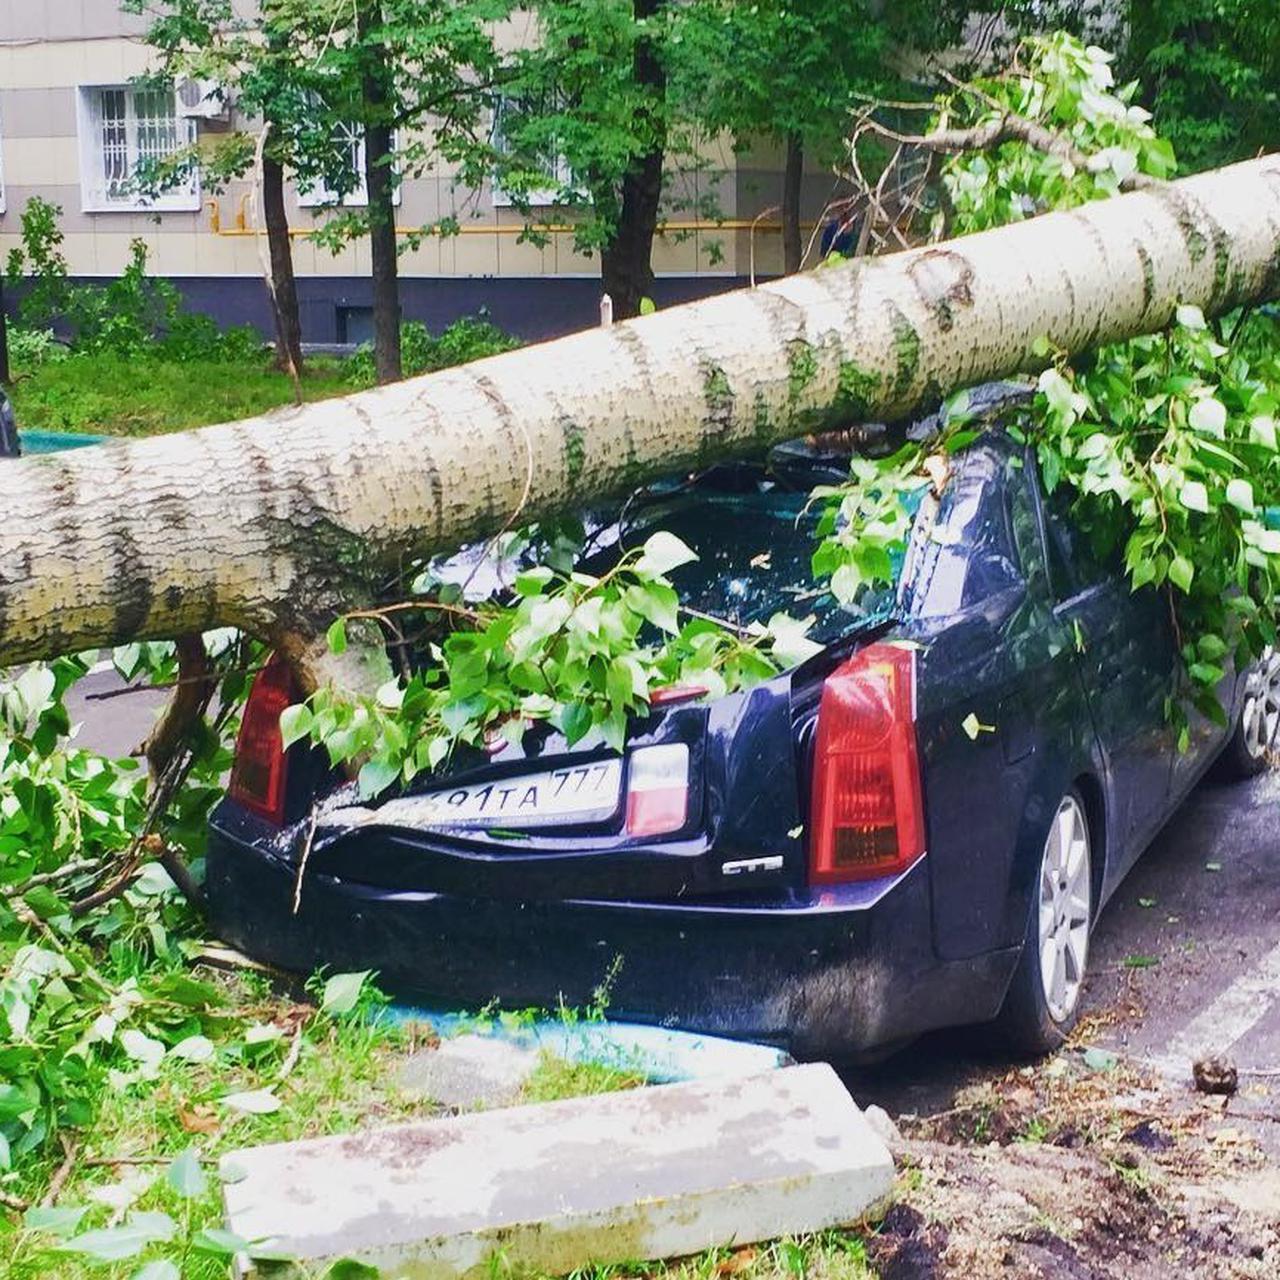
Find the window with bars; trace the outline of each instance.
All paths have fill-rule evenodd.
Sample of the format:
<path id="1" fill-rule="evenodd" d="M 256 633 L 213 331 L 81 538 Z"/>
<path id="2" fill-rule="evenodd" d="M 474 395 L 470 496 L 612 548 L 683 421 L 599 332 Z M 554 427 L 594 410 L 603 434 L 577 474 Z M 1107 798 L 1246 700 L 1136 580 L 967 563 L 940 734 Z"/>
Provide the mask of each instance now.
<path id="1" fill-rule="evenodd" d="M 137 189 L 138 170 L 169 157 L 195 141 L 195 121 L 178 115 L 175 93 L 169 88 L 120 86 L 82 86 L 79 95 L 82 206 L 85 211 L 156 209 L 195 210 L 200 207 L 198 175 L 194 167 L 176 184 L 154 195 Z"/>
<path id="2" fill-rule="evenodd" d="M 524 171 L 525 175 L 546 175 L 546 185 L 536 185 L 520 197 L 531 207 L 547 207 L 564 203 L 565 192 L 574 188 L 572 172 L 553 136 L 549 135 L 533 144 L 522 138 L 519 147 L 515 142 L 529 118 L 548 117 L 566 111 L 562 96 L 553 91 L 538 95 L 500 95 L 494 109 L 492 140 L 495 148 L 508 164 Z M 494 177 L 490 199 L 495 206 L 504 207 L 519 203 L 510 191 L 504 190 L 500 179 Z"/>
<path id="3" fill-rule="evenodd" d="M 304 207 L 337 205 L 347 207 L 365 207 L 368 203 L 365 163 L 366 152 L 363 126 L 351 122 L 340 121 L 331 130 L 333 153 L 332 174 L 342 174 L 347 192 L 342 195 L 327 185 L 323 178 L 299 179 L 297 184 L 299 204 Z M 401 193 L 399 183 L 393 189 L 393 203 L 399 206 Z M 391 145 L 393 154 L 398 146 L 398 135 L 393 132 Z"/>

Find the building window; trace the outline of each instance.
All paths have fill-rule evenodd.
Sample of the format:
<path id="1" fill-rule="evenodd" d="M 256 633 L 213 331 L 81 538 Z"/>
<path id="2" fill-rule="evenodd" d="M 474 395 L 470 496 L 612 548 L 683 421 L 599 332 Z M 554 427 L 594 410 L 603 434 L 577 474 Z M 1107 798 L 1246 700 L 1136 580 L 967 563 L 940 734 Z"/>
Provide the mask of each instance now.
<path id="1" fill-rule="evenodd" d="M 365 207 L 368 203 L 365 163 L 366 150 L 363 126 L 352 122 L 338 122 L 332 130 L 333 150 L 333 173 L 343 175 L 347 192 L 343 196 L 328 186 L 323 176 L 297 180 L 298 202 L 303 207 L 338 206 L 347 207 Z M 401 194 L 398 182 L 393 189 L 393 203 L 399 206 Z M 391 143 L 393 156 L 397 148 L 397 135 L 393 133 Z"/>
<path id="2" fill-rule="evenodd" d="M 522 177 L 520 198 L 530 206 L 545 207 L 568 203 L 566 195 L 573 187 L 572 173 L 563 155 L 553 139 L 525 145 L 519 154 L 513 140 L 522 117 L 545 115 L 541 108 L 541 100 L 502 94 L 494 110 L 493 137 L 494 148 Z M 503 208 L 518 203 L 517 198 L 496 179 L 492 184 L 492 204 Z M 546 178 L 546 185 L 535 185 L 541 176 Z"/>
<path id="3" fill-rule="evenodd" d="M 173 155 L 195 142 L 195 120 L 179 116 L 173 89 L 122 85 L 81 87 L 79 94 L 82 206 L 85 212 L 147 209 L 198 210 L 200 206 L 198 175 L 193 165 L 177 184 L 154 195 L 137 190 L 139 170 Z"/>

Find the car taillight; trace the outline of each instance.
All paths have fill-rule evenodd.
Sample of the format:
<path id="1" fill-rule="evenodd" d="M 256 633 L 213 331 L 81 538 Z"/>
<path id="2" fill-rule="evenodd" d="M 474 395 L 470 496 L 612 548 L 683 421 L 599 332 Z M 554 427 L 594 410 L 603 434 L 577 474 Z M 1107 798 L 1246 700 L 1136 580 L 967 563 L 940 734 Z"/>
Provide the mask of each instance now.
<path id="1" fill-rule="evenodd" d="M 280 714 L 297 699 L 297 690 L 288 663 L 278 655 L 273 655 L 255 677 L 243 712 L 228 793 L 235 801 L 277 825 L 284 823 L 287 761 L 279 724 Z"/>
<path id="2" fill-rule="evenodd" d="M 653 836 L 678 830 L 686 822 L 688 807 L 689 751 L 686 744 L 678 743 L 635 749 L 629 757 L 626 831 L 631 836 Z"/>
<path id="3" fill-rule="evenodd" d="M 648 696 L 648 702 L 651 707 L 669 706 L 705 697 L 711 690 L 708 685 L 688 683 L 667 685 L 651 689 Z"/>
<path id="4" fill-rule="evenodd" d="M 924 820 L 914 720 L 915 655 L 913 649 L 875 643 L 859 651 L 825 680 L 818 714 L 810 821 L 810 882 L 827 884 L 874 878 L 903 871 L 924 853 Z"/>

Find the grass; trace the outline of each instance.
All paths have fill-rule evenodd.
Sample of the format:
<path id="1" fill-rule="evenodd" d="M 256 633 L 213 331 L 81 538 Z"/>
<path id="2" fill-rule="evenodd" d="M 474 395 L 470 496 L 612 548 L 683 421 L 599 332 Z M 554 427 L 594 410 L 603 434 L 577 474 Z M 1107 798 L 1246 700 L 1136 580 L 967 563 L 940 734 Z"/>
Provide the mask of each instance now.
<path id="1" fill-rule="evenodd" d="M 422 1028 L 379 1021 L 366 1015 L 376 999 L 348 1018 L 333 1019 L 276 994 L 252 974 L 218 978 L 239 1020 L 208 1064 L 165 1060 L 156 1079 L 102 1089 L 93 1123 L 77 1132 L 69 1174 L 55 1198 L 57 1206 L 86 1209 L 74 1233 L 117 1225 L 130 1213 L 162 1212 L 179 1224 L 176 1238 L 119 1261 L 97 1261 L 64 1251 L 57 1232 L 29 1230 L 0 1214 L 0 1274 L 7 1280 L 133 1280 L 147 1264 L 171 1260 L 183 1280 L 227 1280 L 229 1261 L 198 1250 L 199 1232 L 223 1226 L 218 1157 L 239 1147 L 318 1136 L 439 1114 L 432 1101 L 401 1090 L 396 1083 L 398 1062 L 434 1039 Z M 693 1258 L 582 1268 L 570 1280 L 723 1280 L 871 1280 L 864 1243 L 857 1233 L 835 1231 L 756 1246 L 710 1250 Z M 570 1063 L 544 1052 L 524 1091 L 524 1101 L 534 1102 L 642 1086 L 642 1073 L 595 1064 Z M 54 1156 L 2 1180 L 5 1194 L 40 1203 L 61 1161 Z M 189 1150 L 199 1161 L 205 1186 L 184 1196 L 169 1181 L 170 1162 Z M 281 1105 L 271 1114 L 241 1114 L 221 1101 L 229 1094 L 271 1088 Z M 547 1280 L 496 1257 L 489 1268 L 494 1279 Z M 245 1027 L 274 1025 L 281 1034 L 265 1042 Z M 370 1275 L 353 1268 L 343 1276 Z"/>
<path id="2" fill-rule="evenodd" d="M 18 371 L 9 389 L 19 427 L 52 431 L 129 436 L 157 434 L 253 416 L 294 402 L 291 379 L 272 365 L 269 357 L 221 362 L 175 362 L 148 355 L 134 358 L 108 353 L 81 354 Z M 306 401 L 322 399 L 354 390 L 356 385 L 347 362 L 331 357 L 313 357 L 304 365 L 303 390 Z"/>
<path id="3" fill-rule="evenodd" d="M 436 1114 L 431 1102 L 402 1092 L 395 1085 L 397 1061 L 418 1046 L 413 1030 L 375 1023 L 363 1016 L 340 1021 L 316 1016 L 307 1007 L 273 996 L 253 979 L 227 979 L 227 993 L 237 1012 L 260 1025 L 273 1024 L 284 1030 L 277 1039 L 254 1046 L 240 1033 L 220 1044 L 217 1058 L 204 1065 L 165 1060 L 157 1079 L 122 1087 L 103 1087 L 92 1124 L 78 1134 L 70 1175 L 56 1198 L 59 1206 L 89 1206 L 77 1230 L 105 1227 L 130 1189 L 138 1194 L 128 1209 L 166 1211 L 183 1226 L 182 1236 L 221 1225 L 221 1197 L 215 1174 L 217 1157 L 239 1147 L 315 1136 Z M 22 1230 L 19 1223 L 0 1227 L 0 1257 L 8 1253 L 6 1280 L 56 1276 L 70 1280 L 128 1280 L 146 1260 L 180 1257 L 175 1244 L 152 1246 L 137 1257 L 106 1265 L 60 1251 L 56 1235 Z M 165 1180 L 168 1162 L 190 1148 L 196 1148 L 208 1177 L 208 1191 L 190 1200 L 181 1199 Z M 5 1191 L 37 1204 L 43 1198 L 59 1160 L 52 1158 L 30 1168 L 24 1180 L 4 1182 Z M 219 1101 L 228 1094 L 271 1088 L 278 1098 L 280 1108 L 272 1114 L 241 1114 Z M 194 1255 L 182 1259 L 182 1280 L 223 1280 L 230 1273 L 225 1259 Z"/>

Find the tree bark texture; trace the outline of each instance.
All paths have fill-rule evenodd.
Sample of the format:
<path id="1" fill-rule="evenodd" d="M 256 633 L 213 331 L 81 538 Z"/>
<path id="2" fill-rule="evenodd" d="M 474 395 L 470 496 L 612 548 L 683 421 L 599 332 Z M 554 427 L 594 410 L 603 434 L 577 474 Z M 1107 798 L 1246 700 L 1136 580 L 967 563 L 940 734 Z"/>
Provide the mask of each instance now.
<path id="1" fill-rule="evenodd" d="M 801 229 L 801 199 L 804 159 L 803 142 L 799 134 L 787 135 L 781 207 L 781 216 L 785 274 L 794 274 L 800 270 L 803 257 L 803 247 Z"/>
<path id="2" fill-rule="evenodd" d="M 395 223 L 392 129 L 389 122 L 387 82 L 389 73 L 384 51 L 370 40 L 370 34 L 380 20 L 380 7 L 366 0 L 359 8 L 359 21 L 366 65 L 362 79 L 362 94 L 367 120 L 365 128 L 365 174 L 370 241 L 375 369 L 379 384 L 394 382 L 402 377 L 398 259 Z"/>
<path id="3" fill-rule="evenodd" d="M 652 297 L 654 281 L 651 259 L 661 203 L 665 137 L 661 100 L 666 94 L 666 73 L 652 41 L 643 36 L 637 39 L 633 55 L 633 76 L 636 86 L 653 97 L 641 110 L 647 114 L 639 127 L 652 133 L 650 148 L 635 160 L 622 179 L 617 224 L 611 241 L 601 250 L 602 288 L 612 298 L 615 320 L 638 316 L 643 298 Z M 652 19 L 660 12 L 666 0 L 634 0 L 633 10 L 636 20 Z"/>
<path id="4" fill-rule="evenodd" d="M 301 332 L 297 292 L 284 194 L 284 173 L 280 161 L 264 154 L 262 170 L 264 219 L 266 227 L 272 277 L 273 309 L 277 332 L 277 356 L 282 368 L 300 373 L 302 368 Z"/>
<path id="5" fill-rule="evenodd" d="M 399 383 L 237 423 L 10 462 L 0 468 L 0 664 L 232 623 L 269 639 L 318 636 L 337 611 L 368 604 L 412 555 L 451 550 L 465 541 L 725 456 L 750 454 L 800 433 L 905 414 L 957 388 L 1031 368 L 1031 345 L 1043 335 L 1071 353 L 1166 326 L 1180 301 L 1197 304 L 1210 314 L 1280 294 L 1280 157 L 1273 157 L 925 248 L 828 267 Z"/>

